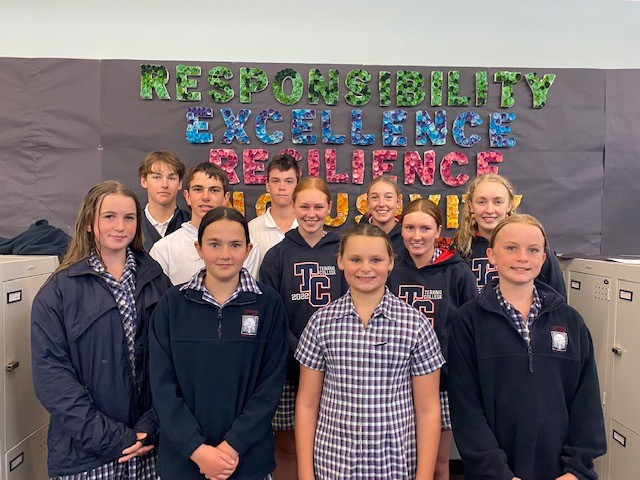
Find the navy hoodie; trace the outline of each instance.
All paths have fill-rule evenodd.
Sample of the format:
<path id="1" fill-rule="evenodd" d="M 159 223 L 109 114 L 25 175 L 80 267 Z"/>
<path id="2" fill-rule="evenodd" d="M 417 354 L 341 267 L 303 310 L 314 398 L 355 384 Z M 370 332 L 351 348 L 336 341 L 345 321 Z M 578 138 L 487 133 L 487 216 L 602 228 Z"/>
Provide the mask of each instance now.
<path id="1" fill-rule="evenodd" d="M 390 273 L 387 284 L 391 292 L 407 303 L 420 311 L 431 321 L 440 343 L 443 356 L 447 359 L 447 346 L 451 317 L 464 303 L 476 297 L 477 293 L 475 278 L 466 263 L 458 253 L 452 250 L 445 250 L 434 263 L 420 268 L 416 266 L 407 249 L 403 245 L 396 259 L 393 271 Z M 442 370 L 441 388 L 446 391 L 446 371 Z"/>
<path id="2" fill-rule="evenodd" d="M 481 291 L 484 286 L 492 280 L 497 278 L 498 274 L 496 269 L 489 261 L 486 251 L 489 246 L 489 241 L 483 237 L 476 235 L 472 241 L 472 247 L 470 255 L 466 260 L 476 278 L 478 291 Z M 539 280 L 550 286 L 558 292 L 562 297 L 567 298 L 565 283 L 559 263 L 554 253 L 547 248 L 545 251 L 547 257 L 537 278 Z"/>
<path id="3" fill-rule="evenodd" d="M 570 471 L 581 480 L 598 478 L 593 469 L 594 459 L 606 452 L 605 431 L 592 340 L 582 318 L 556 291 L 537 280 L 535 284 L 542 302 L 541 312 L 530 326 L 531 343 L 529 348 L 497 298 L 494 280 L 485 287 L 479 297 L 461 307 L 453 319 L 449 347 L 449 391 L 454 437 L 464 462 L 465 480 L 511 480 L 514 476 L 528 480 L 552 480 Z"/>
<path id="4" fill-rule="evenodd" d="M 288 378 L 296 381 L 298 377 L 299 365 L 293 356 L 300 337 L 310 317 L 317 310 L 342 296 L 348 288 L 343 275 L 337 266 L 337 254 L 339 238 L 329 231 L 314 247 L 309 246 L 296 228 L 286 232 L 283 240 L 267 251 L 261 266 L 259 279 L 279 292 L 283 300 L 289 323 L 289 340 L 290 350 Z"/>

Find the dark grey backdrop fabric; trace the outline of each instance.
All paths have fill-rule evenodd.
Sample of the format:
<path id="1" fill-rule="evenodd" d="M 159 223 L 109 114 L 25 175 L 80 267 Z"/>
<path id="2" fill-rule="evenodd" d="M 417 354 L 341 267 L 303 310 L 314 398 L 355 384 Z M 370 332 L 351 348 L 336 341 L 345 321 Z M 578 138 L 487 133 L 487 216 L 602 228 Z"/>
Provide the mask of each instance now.
<path id="1" fill-rule="evenodd" d="M 515 107 L 500 108 L 500 84 L 492 82 L 494 72 L 500 70 L 531 72 L 537 70 L 525 68 L 479 68 L 277 64 L 202 62 L 179 62 L 202 67 L 197 87 L 190 90 L 202 92 L 201 102 L 176 101 L 176 62 L 13 59 L 0 59 L 0 161 L 4 178 L 0 198 L 0 235 L 13 234 L 36 219 L 45 218 L 57 226 L 71 225 L 82 197 L 91 186 L 102 179 L 117 178 L 131 185 L 145 199 L 136 174 L 139 162 L 149 150 L 168 149 L 176 151 L 188 167 L 208 159 L 210 148 L 232 148 L 241 160 L 236 170 L 241 182 L 232 189 L 244 192 L 247 218 L 255 217 L 255 202 L 265 186 L 243 184 L 242 153 L 245 148 L 266 148 L 270 157 L 284 148 L 296 148 L 302 155 L 305 174 L 308 149 L 319 149 L 321 163 L 320 176 L 325 179 L 324 154 L 327 148 L 337 149 L 337 171 L 351 174 L 351 154 L 357 148 L 365 151 L 364 185 L 329 184 L 334 196 L 340 191 L 349 195 L 349 217 L 343 228 L 354 223 L 356 198 L 372 178 L 372 151 L 386 148 L 399 152 L 392 174 L 397 175 L 404 193 L 441 194 L 444 213 L 446 195 L 463 194 L 467 186 L 451 187 L 444 183 L 438 172 L 441 160 L 448 152 L 459 151 L 469 157 L 468 165 L 454 165 L 453 172 L 475 176 L 476 154 L 481 151 L 500 151 L 505 158 L 498 171 L 512 180 L 523 199 L 520 210 L 540 217 L 548 230 L 554 250 L 562 252 L 601 253 L 616 254 L 640 253 L 637 237 L 638 226 L 628 219 L 640 205 L 638 194 L 637 128 L 632 116 L 636 103 L 631 86 L 640 79 L 640 72 L 575 69 L 538 69 L 537 74 L 557 73 L 544 109 L 532 109 L 532 95 L 524 79 L 514 87 Z M 309 105 L 306 97 L 308 69 L 317 68 L 326 76 L 330 67 L 340 71 L 340 97 L 337 105 Z M 448 133 L 445 146 L 415 146 L 415 111 L 424 108 L 433 117 L 437 109 L 446 109 Z M 435 184 L 424 187 L 418 179 L 414 185 L 404 185 L 403 159 L 405 151 L 423 152 L 433 149 L 436 153 Z M 415 70 L 424 74 L 426 99 L 416 107 L 395 107 L 395 75 L 397 70 Z M 170 101 L 140 99 L 140 65 L 144 63 L 161 64 L 168 68 Z M 291 67 L 301 74 L 306 88 L 302 99 L 293 106 L 282 105 L 272 95 L 275 72 Z M 193 145 L 185 139 L 187 107 L 214 107 L 214 117 L 207 120 L 214 143 Z M 344 99 L 346 74 L 354 68 L 365 68 L 371 75 L 372 100 L 363 107 L 349 106 Z M 216 105 L 208 95 L 207 71 L 218 64 L 230 67 L 235 76 L 229 82 L 236 92 L 232 102 Z M 290 119 L 293 108 L 314 108 L 318 112 L 311 131 L 319 137 L 316 145 L 294 145 L 291 141 Z M 403 125 L 408 141 L 407 147 L 383 147 L 381 134 L 383 111 L 401 108 L 409 113 Z M 227 107 L 237 115 L 242 107 L 252 112 L 245 126 L 251 143 L 243 146 L 236 139 L 230 146 L 219 143 L 225 130 L 220 108 Z M 489 114 L 493 112 L 516 113 L 509 136 L 518 141 L 514 148 L 489 148 Z M 240 67 L 257 67 L 266 71 L 270 83 L 265 91 L 254 94 L 250 104 L 239 103 Z M 456 115 L 471 110 L 483 117 L 482 125 L 465 127 L 467 136 L 478 133 L 483 140 L 471 149 L 458 146 L 452 138 L 452 123 Z M 255 117 L 266 107 L 281 111 L 283 122 L 267 122 L 269 132 L 284 131 L 284 141 L 276 145 L 265 145 L 255 137 Z M 363 148 L 349 143 L 351 109 L 363 108 L 363 133 L 376 133 L 375 144 Z M 469 107 L 446 106 L 446 73 L 453 69 L 460 71 L 460 94 L 473 97 Z M 430 107 L 428 78 L 434 69 L 445 72 L 444 107 Z M 333 133 L 348 135 L 344 145 L 322 144 L 320 110 L 331 110 Z M 392 106 L 379 107 L 377 80 L 380 69 L 392 72 Z M 475 106 L 474 74 L 482 69 L 489 71 L 489 94 L 486 106 Z"/>

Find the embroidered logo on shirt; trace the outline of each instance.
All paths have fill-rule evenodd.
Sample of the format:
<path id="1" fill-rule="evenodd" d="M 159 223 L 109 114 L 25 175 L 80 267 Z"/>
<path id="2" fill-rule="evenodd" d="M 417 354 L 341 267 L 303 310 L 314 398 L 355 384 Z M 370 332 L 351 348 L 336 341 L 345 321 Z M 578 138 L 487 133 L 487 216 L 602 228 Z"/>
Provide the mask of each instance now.
<path id="1" fill-rule="evenodd" d="M 249 315 L 242 315 L 241 336 L 256 336 L 257 334 L 259 319 L 258 315 L 253 314 Z"/>
<path id="2" fill-rule="evenodd" d="M 568 342 L 568 335 L 565 328 L 558 326 L 553 326 L 550 333 L 551 334 L 552 350 L 556 352 L 564 352 L 567 350 Z"/>

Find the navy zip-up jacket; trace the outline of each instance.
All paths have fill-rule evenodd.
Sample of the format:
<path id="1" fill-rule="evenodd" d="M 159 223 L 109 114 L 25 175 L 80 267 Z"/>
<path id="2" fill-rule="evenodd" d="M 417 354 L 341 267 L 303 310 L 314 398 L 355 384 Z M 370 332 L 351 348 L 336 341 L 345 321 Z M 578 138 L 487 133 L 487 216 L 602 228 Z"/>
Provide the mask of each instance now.
<path id="1" fill-rule="evenodd" d="M 473 272 L 477 282 L 478 291 L 481 291 L 484 286 L 492 280 L 497 279 L 498 275 L 497 271 L 489 261 L 486 251 L 489 246 L 489 241 L 483 237 L 477 235 L 473 238 L 471 252 L 469 257 L 465 259 Z M 567 296 L 566 287 L 560 266 L 556 256 L 548 247 L 545 252 L 547 256 L 540 273 L 536 278 L 550 286 L 566 300 Z"/>
<path id="2" fill-rule="evenodd" d="M 449 347 L 449 390 L 454 437 L 464 463 L 466 480 L 511 480 L 514 476 L 527 480 L 552 480 L 570 471 L 581 480 L 594 480 L 598 477 L 593 470 L 594 459 L 606 452 L 606 444 L 603 415 L 591 336 L 579 313 L 565 303 L 559 294 L 542 282 L 535 282 L 542 304 L 541 312 L 530 326 L 530 348 L 518 332 L 514 324 L 497 299 L 494 280 L 484 288 L 479 297 L 461 307 L 453 319 Z"/>
<path id="3" fill-rule="evenodd" d="M 309 246 L 296 228 L 287 232 L 284 239 L 269 250 L 265 256 L 260 269 L 260 280 L 275 289 L 280 295 L 284 303 L 289 323 L 289 345 L 290 349 L 287 378 L 296 382 L 299 374 L 299 364 L 293 356 L 300 337 L 310 317 L 320 308 L 325 306 L 344 295 L 348 288 L 342 272 L 337 268 L 337 254 L 339 238 L 330 231 L 313 247 Z"/>
<path id="4" fill-rule="evenodd" d="M 443 355 L 447 360 L 447 349 L 451 318 L 460 306 L 477 296 L 477 290 L 474 276 L 466 263 L 458 253 L 452 250 L 444 250 L 435 262 L 421 268 L 417 268 L 406 247 L 402 246 L 400 251 L 395 261 L 394 268 L 388 277 L 387 284 L 391 292 L 407 303 L 420 311 L 430 320 L 439 340 Z M 447 369 L 443 368 L 441 372 L 441 390 L 446 390 L 447 382 Z"/>
<path id="5" fill-rule="evenodd" d="M 142 227 L 144 238 L 144 245 L 146 252 L 150 251 L 153 245 L 159 240 L 163 238 L 149 221 L 143 212 L 142 219 Z M 165 235 L 165 236 L 177 230 L 181 227 L 182 223 L 190 221 L 192 215 L 188 211 L 178 208 L 176 208 L 173 216 L 169 222 Z"/>
<path id="6" fill-rule="evenodd" d="M 48 467 L 50 476 L 80 473 L 122 457 L 122 451 L 136 442 L 136 431 L 147 432 L 152 440 L 157 434 L 157 419 L 152 409 L 148 378 L 147 332 L 149 318 L 161 296 L 171 285 L 161 268 L 146 252 L 135 252 L 137 266 L 135 295 L 137 318 L 135 348 L 140 394 L 136 395 L 132 382 L 128 352 L 121 318 L 114 297 L 105 281 L 83 260 L 57 273 L 47 282 L 36 296 L 32 308 L 31 338 L 33 378 L 36 396 L 51 415 L 48 433 Z"/>
<path id="7" fill-rule="evenodd" d="M 150 346 L 151 385 L 155 407 L 160 423 L 160 435 L 157 470 L 163 480 L 187 480 L 204 478 L 190 456 L 203 443 L 216 447 L 225 439 L 239 454 L 239 463 L 230 480 L 259 480 L 274 469 L 274 442 L 271 421 L 279 401 L 285 378 L 285 364 L 287 352 L 286 315 L 279 295 L 265 284 L 257 283 L 263 294 L 241 291 L 236 299 L 220 308 L 204 300 L 200 291 L 173 287 L 163 296 L 152 318 L 149 338 Z M 249 317 L 258 324 L 257 331 L 245 329 Z"/>

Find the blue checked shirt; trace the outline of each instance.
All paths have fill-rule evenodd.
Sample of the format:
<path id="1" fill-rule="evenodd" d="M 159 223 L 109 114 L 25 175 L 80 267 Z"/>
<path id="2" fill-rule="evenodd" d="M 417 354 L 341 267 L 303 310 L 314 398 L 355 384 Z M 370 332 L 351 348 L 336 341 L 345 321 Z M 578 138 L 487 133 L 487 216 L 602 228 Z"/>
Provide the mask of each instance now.
<path id="1" fill-rule="evenodd" d="M 521 313 L 506 300 L 500 291 L 499 284 L 496 284 L 495 291 L 499 302 L 501 306 L 506 312 L 519 333 L 529 346 L 530 344 L 530 326 L 539 315 L 542 305 L 541 301 L 536 288 L 533 289 L 533 301 L 526 321 Z"/>
<path id="2" fill-rule="evenodd" d="M 180 290 L 191 289 L 202 292 L 204 300 L 219 308 L 223 307 L 235 299 L 240 292 L 250 292 L 258 294 L 262 294 L 255 280 L 251 275 L 246 268 L 243 267 L 240 272 L 240 279 L 238 287 L 222 306 L 213 296 L 205 286 L 206 267 L 198 271 L 191 279 L 191 280 L 181 287 Z"/>

